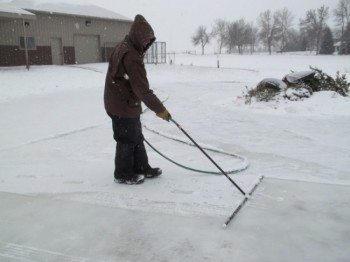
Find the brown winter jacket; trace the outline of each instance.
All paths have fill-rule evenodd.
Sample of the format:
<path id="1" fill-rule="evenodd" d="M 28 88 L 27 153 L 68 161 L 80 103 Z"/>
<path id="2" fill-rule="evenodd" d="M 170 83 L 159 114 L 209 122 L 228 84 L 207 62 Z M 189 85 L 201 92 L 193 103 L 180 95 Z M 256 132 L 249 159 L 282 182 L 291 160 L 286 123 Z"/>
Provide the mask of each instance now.
<path id="1" fill-rule="evenodd" d="M 143 56 L 147 49 L 155 40 L 154 32 L 152 28 L 142 15 L 137 15 L 132 25 L 128 36 L 126 36 L 125 40 L 117 45 L 114 50 L 109 62 L 109 66 L 105 81 L 104 102 L 105 108 L 108 113 L 116 116 L 130 118 L 138 117 L 142 113 L 141 100 L 149 108 L 156 113 L 162 112 L 166 109 L 161 102 L 149 87 L 145 66 L 143 62 Z"/>

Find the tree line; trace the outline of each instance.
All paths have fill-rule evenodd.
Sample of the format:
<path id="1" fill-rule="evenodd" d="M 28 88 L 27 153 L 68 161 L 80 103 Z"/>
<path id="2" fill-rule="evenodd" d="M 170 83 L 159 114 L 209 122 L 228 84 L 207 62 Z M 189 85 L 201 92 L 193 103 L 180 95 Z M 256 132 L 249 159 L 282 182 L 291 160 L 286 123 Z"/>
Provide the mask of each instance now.
<path id="1" fill-rule="evenodd" d="M 299 19 L 299 23 L 295 24 L 295 18 L 292 12 L 287 8 L 280 9 L 274 12 L 267 10 L 259 14 L 256 23 L 252 22 L 247 22 L 244 18 L 231 22 L 221 19 L 217 19 L 213 24 L 210 33 L 205 25 L 199 26 L 192 37 L 192 42 L 195 46 L 200 45 L 202 50 L 202 54 L 204 54 L 206 45 L 210 43 L 212 40 L 216 40 L 220 55 L 225 47 L 228 54 L 238 50 L 239 55 L 246 51 L 253 53 L 259 45 L 263 45 L 271 55 L 273 47 L 279 52 L 302 51 L 314 51 L 318 54 L 332 54 L 335 50 L 334 42 L 337 38 L 339 54 L 350 54 L 350 0 L 339 0 L 335 9 L 331 10 L 324 5 L 316 9 L 308 10 L 303 18 Z M 330 17 L 334 19 L 336 27 L 332 32 L 327 23 Z"/>

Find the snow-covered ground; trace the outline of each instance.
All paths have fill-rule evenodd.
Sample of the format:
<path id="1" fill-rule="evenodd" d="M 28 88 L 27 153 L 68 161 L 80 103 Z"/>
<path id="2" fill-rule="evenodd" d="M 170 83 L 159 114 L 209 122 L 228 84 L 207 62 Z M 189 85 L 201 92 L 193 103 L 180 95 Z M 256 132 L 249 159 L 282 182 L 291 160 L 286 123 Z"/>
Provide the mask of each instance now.
<path id="1" fill-rule="evenodd" d="M 321 92 L 304 101 L 295 102 L 285 101 L 245 105 L 242 95 L 247 87 L 251 88 L 264 78 L 281 78 L 291 71 L 303 71 L 314 65 L 333 76 L 338 71 L 350 77 L 350 59 L 346 56 L 281 55 L 231 55 L 209 56 L 176 55 L 174 65 L 147 65 L 149 81 L 156 94 L 162 99 L 175 120 L 202 146 L 241 156 L 235 157 L 213 152 L 208 152 L 224 170 L 245 168 L 249 164 L 248 170 L 231 176 L 245 191 L 249 191 L 261 175 L 266 176 L 255 193 L 229 227 L 223 231 L 220 226 L 242 199 L 241 195 L 224 176 L 202 174 L 182 169 L 168 162 L 148 148 L 151 165 L 163 168 L 163 176 L 136 186 L 117 185 L 113 181 L 113 162 L 115 146 L 112 136 L 111 124 L 103 109 L 103 88 L 107 63 L 70 66 L 32 66 L 29 71 L 22 67 L 0 68 L 0 196 L 0 230 L 0 261 L 322 261 L 347 261 L 350 257 L 348 249 L 350 228 L 346 218 L 350 216 L 350 99 L 331 92 Z M 173 139 L 188 140 L 175 125 L 160 119 L 147 110 L 142 117 L 145 138 L 164 154 L 180 163 L 194 168 L 216 171 L 214 166 L 195 148 L 178 142 Z M 218 58 L 221 68 L 216 68 Z"/>

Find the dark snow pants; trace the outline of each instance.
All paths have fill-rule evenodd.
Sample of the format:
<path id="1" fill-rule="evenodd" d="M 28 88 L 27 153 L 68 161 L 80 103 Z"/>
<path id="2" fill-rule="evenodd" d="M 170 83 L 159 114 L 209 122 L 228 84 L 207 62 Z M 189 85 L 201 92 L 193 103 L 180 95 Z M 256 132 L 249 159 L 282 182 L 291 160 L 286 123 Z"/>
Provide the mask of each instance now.
<path id="1" fill-rule="evenodd" d="M 149 168 L 148 158 L 146 150 L 143 142 L 144 138 L 142 132 L 142 128 L 140 120 L 140 117 L 134 118 L 124 118 L 112 115 L 108 113 L 112 120 L 113 133 L 114 133 L 113 137 L 117 143 L 116 147 L 115 162 L 115 166 L 114 177 L 117 179 L 126 179 L 130 178 L 135 174 L 140 174 Z"/>

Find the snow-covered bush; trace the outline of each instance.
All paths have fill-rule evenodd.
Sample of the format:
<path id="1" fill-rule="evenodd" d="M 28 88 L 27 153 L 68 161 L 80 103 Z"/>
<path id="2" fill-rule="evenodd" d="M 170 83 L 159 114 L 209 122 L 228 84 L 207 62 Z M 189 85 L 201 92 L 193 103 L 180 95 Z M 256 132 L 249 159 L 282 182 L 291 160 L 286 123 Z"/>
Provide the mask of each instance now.
<path id="1" fill-rule="evenodd" d="M 348 96 L 349 94 L 350 88 L 350 84 L 346 79 L 346 74 L 340 75 L 339 71 L 337 72 L 336 77 L 335 79 L 325 73 L 321 70 L 315 67 L 309 67 L 316 72 L 315 77 L 311 80 L 309 84 L 312 89 L 313 92 L 324 91 L 334 91 L 338 93 L 343 96 Z"/>
<path id="2" fill-rule="evenodd" d="M 258 84 L 256 88 L 252 89 L 247 89 L 247 94 L 244 94 L 245 99 L 246 103 L 250 103 L 252 98 L 254 97 L 257 101 L 262 101 L 267 102 L 274 99 L 276 97 L 286 88 L 286 84 L 282 81 L 278 79 L 270 78 L 268 78 L 263 80 Z"/>
<path id="3" fill-rule="evenodd" d="M 295 101 L 304 100 L 302 99 L 309 98 L 311 95 L 311 91 L 310 93 L 309 88 L 300 86 L 297 88 L 295 88 L 291 87 L 286 89 L 285 92 L 284 97 L 288 99 L 288 100 Z"/>
<path id="4" fill-rule="evenodd" d="M 266 102 L 283 98 L 293 101 L 303 100 L 310 97 L 314 92 L 325 91 L 333 91 L 338 93 L 343 96 L 348 96 L 350 91 L 350 83 L 346 81 L 346 74 L 341 75 L 338 71 L 335 79 L 325 73 L 321 70 L 315 67 L 310 67 L 311 71 L 293 72 L 287 75 L 281 80 L 272 78 L 264 79 L 258 84 L 256 88 L 252 89 L 247 88 L 247 92 L 243 94 L 246 104 L 251 103 L 253 99 L 259 102 L 262 101 Z"/>

